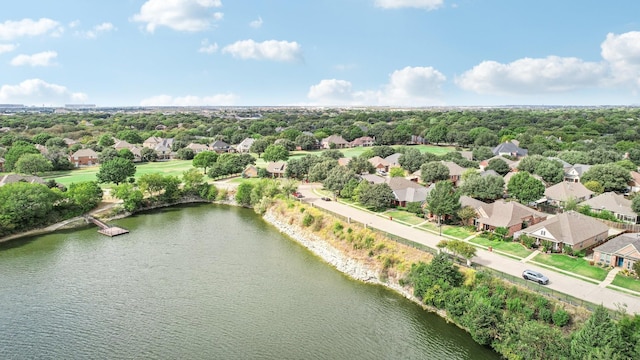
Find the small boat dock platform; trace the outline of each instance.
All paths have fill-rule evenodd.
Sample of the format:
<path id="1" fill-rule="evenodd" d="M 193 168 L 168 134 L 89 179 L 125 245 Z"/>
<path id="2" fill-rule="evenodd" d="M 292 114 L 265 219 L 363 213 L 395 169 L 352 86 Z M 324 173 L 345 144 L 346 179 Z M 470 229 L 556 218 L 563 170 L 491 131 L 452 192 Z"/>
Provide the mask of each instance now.
<path id="1" fill-rule="evenodd" d="M 109 225 L 89 215 L 85 215 L 84 217 L 86 221 L 94 224 L 100 228 L 99 233 L 107 236 L 112 237 L 129 233 L 129 231 L 125 229 L 118 227 Z"/>

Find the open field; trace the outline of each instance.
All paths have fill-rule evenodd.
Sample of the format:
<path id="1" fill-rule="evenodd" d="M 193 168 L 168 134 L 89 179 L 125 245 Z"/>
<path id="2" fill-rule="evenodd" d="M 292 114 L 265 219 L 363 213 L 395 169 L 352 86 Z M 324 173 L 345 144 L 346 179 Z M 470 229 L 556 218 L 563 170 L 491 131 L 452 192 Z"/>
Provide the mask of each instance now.
<path id="1" fill-rule="evenodd" d="M 512 242 L 491 240 L 480 236 L 470 240 L 470 242 L 481 245 L 487 247 L 491 246 L 494 249 L 515 256 L 519 258 L 525 258 L 530 255 L 533 251 L 527 249 L 521 244 L 517 242 Z"/>
<path id="2" fill-rule="evenodd" d="M 553 267 L 580 275 L 600 281 L 604 280 L 607 276 L 608 270 L 596 266 L 590 265 L 588 261 L 582 258 L 576 258 L 561 254 L 539 254 L 533 258 L 533 261 L 546 265 L 553 266 Z"/>

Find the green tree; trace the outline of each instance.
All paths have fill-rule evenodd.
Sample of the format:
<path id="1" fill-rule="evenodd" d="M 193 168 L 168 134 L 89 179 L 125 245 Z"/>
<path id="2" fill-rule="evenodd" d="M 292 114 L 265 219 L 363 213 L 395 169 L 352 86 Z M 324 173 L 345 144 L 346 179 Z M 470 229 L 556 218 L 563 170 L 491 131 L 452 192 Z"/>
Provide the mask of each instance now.
<path id="1" fill-rule="evenodd" d="M 116 143 L 115 142 L 112 136 L 108 134 L 103 134 L 99 139 L 97 144 L 104 148 L 110 147 L 114 145 Z"/>
<path id="2" fill-rule="evenodd" d="M 141 150 L 141 160 L 147 162 L 152 162 L 156 161 L 158 157 L 157 152 L 153 149 L 145 147 L 144 146 Z"/>
<path id="3" fill-rule="evenodd" d="M 392 177 L 404 177 L 405 175 L 405 170 L 401 167 L 393 167 L 389 169 L 389 176 Z"/>
<path id="4" fill-rule="evenodd" d="M 85 213 L 98 206 L 103 196 L 103 191 L 96 181 L 87 181 L 89 182 L 72 183 L 68 188 L 66 195 L 69 198 L 80 208 L 83 213 Z"/>
<path id="5" fill-rule="evenodd" d="M 543 156 L 539 155 L 530 155 L 532 156 L 527 156 L 521 159 L 517 167 L 519 171 L 523 171 L 528 172 L 531 174 L 534 174 L 539 163 L 540 163 L 546 160 Z"/>
<path id="6" fill-rule="evenodd" d="M 395 198 L 391 189 L 388 184 L 384 183 L 380 183 L 365 187 L 359 191 L 358 196 L 359 202 L 365 206 L 375 210 L 380 210 L 388 208 L 391 204 L 391 203 Z M 367 183 L 366 180 L 362 182 Z"/>
<path id="7" fill-rule="evenodd" d="M 441 240 L 437 247 L 444 247 L 456 256 L 460 256 L 466 260 L 470 265 L 470 259 L 476 255 L 476 248 L 472 245 L 466 242 L 459 240 Z"/>
<path id="8" fill-rule="evenodd" d="M 339 160 L 340 158 L 344 158 L 344 154 L 339 150 L 335 149 L 329 149 L 331 150 L 326 150 L 322 152 L 321 157 L 330 159 Z"/>
<path id="9" fill-rule="evenodd" d="M 247 182 L 242 182 L 238 187 L 236 192 L 235 199 L 237 203 L 243 206 L 250 206 L 251 204 L 251 195 L 253 187 L 253 185 L 252 184 Z"/>
<path id="10" fill-rule="evenodd" d="M 600 182 L 593 180 L 589 180 L 591 181 L 588 181 L 583 184 L 588 190 L 592 191 L 597 194 L 602 194 L 604 191 L 604 187 Z"/>
<path id="11" fill-rule="evenodd" d="M 355 173 L 347 168 L 340 166 L 336 166 L 331 169 L 327 175 L 326 179 L 323 182 L 324 188 L 330 190 L 335 194 L 340 192 L 343 188 L 350 180 L 355 179 Z"/>
<path id="12" fill-rule="evenodd" d="M 194 158 L 195 154 L 193 150 L 185 147 L 180 149 L 176 152 L 176 156 L 178 159 L 187 160 L 191 160 Z"/>
<path id="13" fill-rule="evenodd" d="M 118 149 L 117 155 L 118 153 L 118 157 L 124 158 L 133 161 L 135 158 L 135 156 L 131 150 L 127 148 L 123 148 L 119 150 Z"/>
<path id="14" fill-rule="evenodd" d="M 5 162 L 4 167 L 5 171 L 13 171 L 15 163 L 19 160 L 19 158 L 26 154 L 40 154 L 40 152 L 36 149 L 34 145 L 23 141 L 18 141 L 14 143 L 4 155 Z"/>
<path id="15" fill-rule="evenodd" d="M 123 182 L 128 178 L 134 176 L 136 171 L 136 167 L 131 160 L 117 157 L 113 159 L 101 164 L 100 168 L 96 176 L 99 183 L 107 183 L 111 182 L 117 185 Z"/>
<path id="16" fill-rule="evenodd" d="M 353 157 L 349 162 L 346 167 L 350 169 L 357 174 L 374 173 L 375 169 L 373 165 L 365 158 L 361 157 Z"/>
<path id="17" fill-rule="evenodd" d="M 449 171 L 448 167 L 443 164 L 439 161 L 432 161 L 424 164 L 420 167 L 422 181 L 426 183 L 430 183 L 449 179 Z"/>
<path id="18" fill-rule="evenodd" d="M 99 163 L 103 163 L 111 160 L 119 156 L 118 151 L 115 149 L 111 147 L 107 147 L 102 150 L 98 156 L 98 161 Z M 134 159 L 129 159 L 132 160 Z"/>
<path id="19" fill-rule="evenodd" d="M 526 172 L 517 172 L 510 180 L 507 186 L 507 190 L 509 194 L 517 199 L 520 203 L 527 204 L 542 198 L 545 188 L 541 182 Z"/>
<path id="20" fill-rule="evenodd" d="M 616 325 L 609 315 L 606 309 L 602 306 L 598 306 L 587 321 L 583 325 L 582 327 L 573 334 L 570 345 L 571 354 L 574 359 L 587 359 L 594 355 L 599 350 L 603 350 L 607 348 L 617 351 L 620 347 L 619 338 Z"/>
<path id="21" fill-rule="evenodd" d="M 130 130 L 122 130 L 117 133 L 117 137 L 118 139 L 126 141 L 131 144 L 140 144 L 144 141 L 140 135 L 140 131 Z"/>
<path id="22" fill-rule="evenodd" d="M 631 205 L 632 209 L 635 213 L 640 215 L 640 196 L 634 196 L 632 200 L 632 204 Z M 640 261 L 636 262 L 640 264 Z"/>
<path id="23" fill-rule="evenodd" d="M 269 137 L 262 137 L 264 138 L 259 138 L 254 141 L 250 147 L 249 151 L 253 153 L 259 154 L 258 155 L 259 159 L 261 155 L 265 151 L 267 147 L 273 143 L 273 139 Z"/>
<path id="24" fill-rule="evenodd" d="M 546 183 L 551 184 L 556 184 L 562 182 L 564 178 L 564 169 L 563 165 L 559 162 L 554 160 L 546 160 L 539 162 L 535 169 L 535 173 L 541 177 Z"/>
<path id="25" fill-rule="evenodd" d="M 207 171 L 207 168 L 211 167 L 215 163 L 217 162 L 218 158 L 218 154 L 214 152 L 210 151 L 203 151 L 194 156 L 192 161 L 192 165 L 197 168 L 203 168 L 206 175 Z"/>
<path id="26" fill-rule="evenodd" d="M 330 170 L 337 166 L 339 166 L 337 160 L 331 159 L 327 159 L 323 161 L 315 164 L 309 169 L 309 181 L 314 182 L 323 182 L 329 174 Z"/>
<path id="27" fill-rule="evenodd" d="M 618 192 L 622 192 L 627 189 L 627 185 L 631 178 L 630 171 L 614 164 L 601 164 L 593 166 L 582 175 L 581 182 L 584 184 L 589 181 L 598 181 L 604 188 L 605 192 L 615 191 Z"/>
<path id="28" fill-rule="evenodd" d="M 131 212 L 137 209 L 141 206 L 144 196 L 141 190 L 135 188 L 133 184 L 129 183 L 124 183 L 115 186 L 111 191 L 111 195 L 118 199 L 122 200 L 124 209 Z"/>
<path id="29" fill-rule="evenodd" d="M 482 161 L 493 157 L 494 155 L 491 149 L 491 148 L 484 146 L 479 146 L 481 147 L 477 147 L 472 150 L 473 159 L 477 161 Z"/>
<path id="30" fill-rule="evenodd" d="M 425 162 L 425 158 L 419 150 L 415 148 L 407 148 L 403 154 L 399 157 L 398 161 L 401 166 L 410 173 L 412 173 L 420 169 Z"/>
<path id="31" fill-rule="evenodd" d="M 426 137 L 430 143 L 434 143 L 437 144 L 443 142 L 444 142 L 447 137 L 448 127 L 445 125 L 437 125 L 429 129 L 429 130 Z"/>
<path id="32" fill-rule="evenodd" d="M 284 146 L 280 145 L 269 145 L 265 150 L 263 156 L 264 161 L 270 162 L 281 161 L 286 161 L 289 156 L 289 152 Z"/>
<path id="33" fill-rule="evenodd" d="M 26 174 L 36 175 L 40 173 L 52 170 L 52 166 L 51 162 L 42 155 L 38 153 L 39 154 L 25 154 L 21 156 L 15 164 L 15 171 L 19 173 Z"/>
<path id="34" fill-rule="evenodd" d="M 49 223 L 56 219 L 56 213 L 53 206 L 63 198 L 59 191 L 53 190 L 44 185 L 38 184 L 32 184 L 24 182 L 16 182 L 0 187 L 0 234 L 5 235 L 23 230 L 29 229 Z"/>
<path id="35" fill-rule="evenodd" d="M 458 210 L 456 214 L 461 221 L 463 225 L 468 226 L 472 225 L 471 222 L 477 215 L 475 209 L 474 209 L 470 206 L 465 206 Z"/>
<path id="36" fill-rule="evenodd" d="M 311 135 L 303 134 L 301 134 L 295 138 L 294 143 L 298 146 L 299 146 L 301 150 L 312 150 L 316 148 L 317 141 L 315 137 Z"/>
<path id="37" fill-rule="evenodd" d="M 430 213 L 438 217 L 438 223 L 440 226 L 443 216 L 454 215 L 461 207 L 459 199 L 460 195 L 454 190 L 453 185 L 450 181 L 440 181 L 435 183 L 435 187 L 432 189 L 427 198 L 427 208 Z"/>
<path id="38" fill-rule="evenodd" d="M 509 166 L 503 159 L 499 158 L 494 158 L 490 160 L 489 160 L 488 164 L 485 170 L 493 170 L 502 176 L 506 175 L 510 170 Z"/>
<path id="39" fill-rule="evenodd" d="M 500 176 L 493 175 L 481 176 L 477 175 L 468 178 L 460 187 L 460 192 L 463 194 L 482 201 L 492 201 L 501 198 L 504 193 L 504 179 Z"/>
<path id="40" fill-rule="evenodd" d="M 40 132 L 42 133 L 37 134 L 32 137 L 31 141 L 35 144 L 45 145 L 46 141 L 53 137 L 54 136 L 50 134 L 45 132 Z"/>
<path id="41" fill-rule="evenodd" d="M 160 173 L 148 173 L 146 174 L 142 174 L 137 180 L 138 185 L 141 191 L 146 192 L 150 197 L 164 190 L 165 181 L 164 176 Z"/>

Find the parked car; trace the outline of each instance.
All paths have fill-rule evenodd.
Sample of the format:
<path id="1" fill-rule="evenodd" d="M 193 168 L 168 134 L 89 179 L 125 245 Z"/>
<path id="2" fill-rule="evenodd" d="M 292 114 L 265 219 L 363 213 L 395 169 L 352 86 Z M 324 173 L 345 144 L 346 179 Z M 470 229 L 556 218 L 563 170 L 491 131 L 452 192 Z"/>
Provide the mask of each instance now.
<path id="1" fill-rule="evenodd" d="M 294 197 L 299 199 L 305 197 L 299 192 L 293 192 L 293 195 Z"/>
<path id="2" fill-rule="evenodd" d="M 332 200 L 328 197 L 322 197 L 321 199 L 325 201 L 330 201 Z"/>
<path id="3" fill-rule="evenodd" d="M 549 283 L 549 279 L 544 275 L 543 274 L 536 271 L 530 270 L 525 270 L 522 275 L 525 280 L 529 280 L 537 282 L 540 284 L 545 285 Z"/>

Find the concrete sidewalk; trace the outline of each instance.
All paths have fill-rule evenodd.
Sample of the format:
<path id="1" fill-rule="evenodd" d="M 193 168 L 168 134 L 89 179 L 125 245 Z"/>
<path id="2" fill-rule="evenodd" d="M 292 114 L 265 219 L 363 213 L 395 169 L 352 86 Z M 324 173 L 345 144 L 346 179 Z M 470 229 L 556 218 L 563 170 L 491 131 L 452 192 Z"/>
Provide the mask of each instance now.
<path id="1" fill-rule="evenodd" d="M 640 314 L 640 298 L 610 289 L 560 273 L 549 273 L 550 269 L 539 267 L 531 263 L 524 263 L 518 260 L 509 258 L 483 249 L 477 249 L 477 256 L 472 259 L 473 262 L 514 276 L 520 277 L 525 269 L 531 269 L 545 273 L 550 279 L 549 288 L 595 304 L 600 304 L 612 310 L 617 310 L 619 305 L 626 306 L 627 312 L 633 314 Z M 319 186 L 315 184 L 302 184 L 299 189 L 305 196 L 305 202 L 313 203 L 313 206 L 321 207 L 377 229 L 436 249 L 436 245 L 443 237 L 408 226 L 399 223 L 334 201 L 323 201 L 312 191 Z"/>

